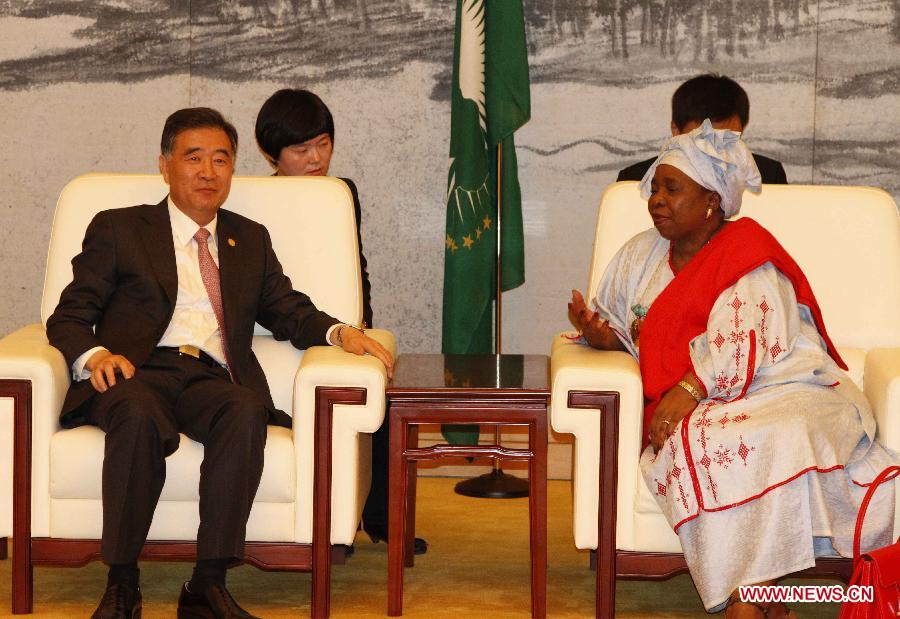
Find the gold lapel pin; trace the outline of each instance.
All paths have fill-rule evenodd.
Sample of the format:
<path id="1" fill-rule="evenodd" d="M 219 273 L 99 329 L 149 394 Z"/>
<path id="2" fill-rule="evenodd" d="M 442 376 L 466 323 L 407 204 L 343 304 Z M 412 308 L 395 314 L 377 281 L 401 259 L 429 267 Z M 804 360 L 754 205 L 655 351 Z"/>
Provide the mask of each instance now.
<path id="1" fill-rule="evenodd" d="M 227 243 L 228 241 L 229 246 L 234 247 L 236 246 L 236 241 L 232 238 L 228 238 Z"/>

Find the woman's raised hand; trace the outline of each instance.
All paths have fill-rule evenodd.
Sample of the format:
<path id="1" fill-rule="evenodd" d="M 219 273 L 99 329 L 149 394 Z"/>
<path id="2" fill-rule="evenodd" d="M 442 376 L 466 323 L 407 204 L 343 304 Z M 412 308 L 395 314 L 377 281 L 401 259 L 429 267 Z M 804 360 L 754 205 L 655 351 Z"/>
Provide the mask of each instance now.
<path id="1" fill-rule="evenodd" d="M 598 313 L 590 310 L 587 306 L 582 294 L 577 290 L 572 289 L 572 300 L 568 303 L 569 318 L 572 323 L 580 332 L 585 339 L 592 347 L 605 350 L 626 350 L 615 333 L 609 326 L 608 321 L 601 320 Z"/>
<path id="2" fill-rule="evenodd" d="M 591 321 L 598 318 L 597 313 L 589 310 L 580 291 L 572 289 L 572 300 L 568 303 L 569 318 L 571 322 L 579 331 L 583 332 L 585 325 L 590 324 Z"/>

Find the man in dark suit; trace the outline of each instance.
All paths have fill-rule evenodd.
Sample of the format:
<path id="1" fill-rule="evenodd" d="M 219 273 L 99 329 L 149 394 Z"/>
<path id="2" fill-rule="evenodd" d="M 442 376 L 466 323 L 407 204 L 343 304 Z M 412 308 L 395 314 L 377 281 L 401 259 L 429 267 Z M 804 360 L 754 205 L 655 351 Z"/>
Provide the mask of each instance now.
<path id="1" fill-rule="evenodd" d="M 200 524 L 197 535 L 197 561 L 191 580 L 182 587 L 178 617 L 253 617 L 237 605 L 225 587 L 225 568 L 243 556 L 246 524 L 262 472 L 267 423 L 290 426 L 290 417 L 275 408 L 262 370 L 251 349 L 254 322 L 259 322 L 279 340 L 289 340 L 299 348 L 329 343 L 358 354 L 372 353 L 392 369 L 391 354 L 364 333 L 321 312 L 305 294 L 293 290 L 274 253 L 265 227 L 220 208 L 228 196 L 237 148 L 237 132 L 218 112 L 204 107 L 176 111 L 165 121 L 158 167 L 171 191 L 161 203 L 100 212 L 88 226 L 81 253 L 73 259 L 73 276 L 47 326 L 48 338 L 72 366 L 75 380 L 67 393 L 60 421 L 65 428 L 92 423 L 107 432 L 103 471 L 103 558 L 110 566 L 106 592 L 93 616 L 99 619 L 140 617 L 141 599 L 137 564 L 165 479 L 165 458 L 177 449 L 180 431 L 205 445 L 200 482 Z"/>
<path id="2" fill-rule="evenodd" d="M 702 124 L 703 120 L 709 118 L 714 128 L 743 132 L 749 123 L 749 99 L 743 88 L 736 82 L 728 77 L 704 73 L 685 82 L 678 87 L 672 97 L 672 110 L 671 131 L 673 136 L 689 132 Z M 763 183 L 772 184 L 787 184 L 786 172 L 779 161 L 754 153 L 754 158 L 760 171 Z M 656 158 L 654 157 L 625 168 L 618 173 L 617 181 L 641 181 Z"/>

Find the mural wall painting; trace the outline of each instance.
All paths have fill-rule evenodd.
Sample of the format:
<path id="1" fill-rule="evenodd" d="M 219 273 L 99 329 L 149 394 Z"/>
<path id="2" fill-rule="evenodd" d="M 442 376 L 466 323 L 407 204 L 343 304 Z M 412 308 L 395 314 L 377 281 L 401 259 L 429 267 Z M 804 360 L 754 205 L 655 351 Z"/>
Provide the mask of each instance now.
<path id="1" fill-rule="evenodd" d="M 443 0 L 0 0 L 0 134 L 4 135 L 0 161 L 0 282 L 15 293 L 0 300 L 0 331 L 5 333 L 37 318 L 50 219 L 57 194 L 69 179 L 84 172 L 154 172 L 159 130 L 166 115 L 181 105 L 212 105 L 233 118 L 243 138 L 237 172 L 263 175 L 269 170 L 252 143 L 252 126 L 258 106 L 276 88 L 291 85 L 319 91 L 335 113 L 337 129 L 334 172 L 357 180 L 364 204 L 364 241 L 372 270 L 376 324 L 396 331 L 404 351 L 439 350 L 444 204 L 449 117 L 448 91 L 455 1 Z M 527 284 L 506 297 L 505 339 L 508 352 L 546 352 L 551 334 L 564 328 L 568 289 L 585 285 L 598 196 L 619 168 L 652 154 L 668 132 L 670 92 L 685 78 L 706 70 L 728 74 L 745 85 L 753 101 L 747 139 L 752 148 L 783 161 L 792 182 L 878 185 L 900 196 L 900 0 L 525 0 L 532 80 L 533 118 L 517 138 L 526 222 Z"/>

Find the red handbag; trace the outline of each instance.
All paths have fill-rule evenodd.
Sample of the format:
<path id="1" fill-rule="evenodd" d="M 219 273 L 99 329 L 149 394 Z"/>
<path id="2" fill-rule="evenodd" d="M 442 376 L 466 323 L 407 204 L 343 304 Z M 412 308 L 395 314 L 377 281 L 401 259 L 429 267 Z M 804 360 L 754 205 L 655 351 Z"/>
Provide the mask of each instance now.
<path id="1" fill-rule="evenodd" d="M 892 480 L 900 474 L 900 466 L 891 466 L 882 471 L 871 484 L 861 505 L 856 524 L 854 540 L 854 570 L 848 586 L 871 586 L 873 597 L 872 601 L 844 602 L 838 619 L 883 619 L 900 617 L 900 540 L 891 545 L 860 555 L 861 532 L 867 508 L 873 495 L 880 484 Z"/>

